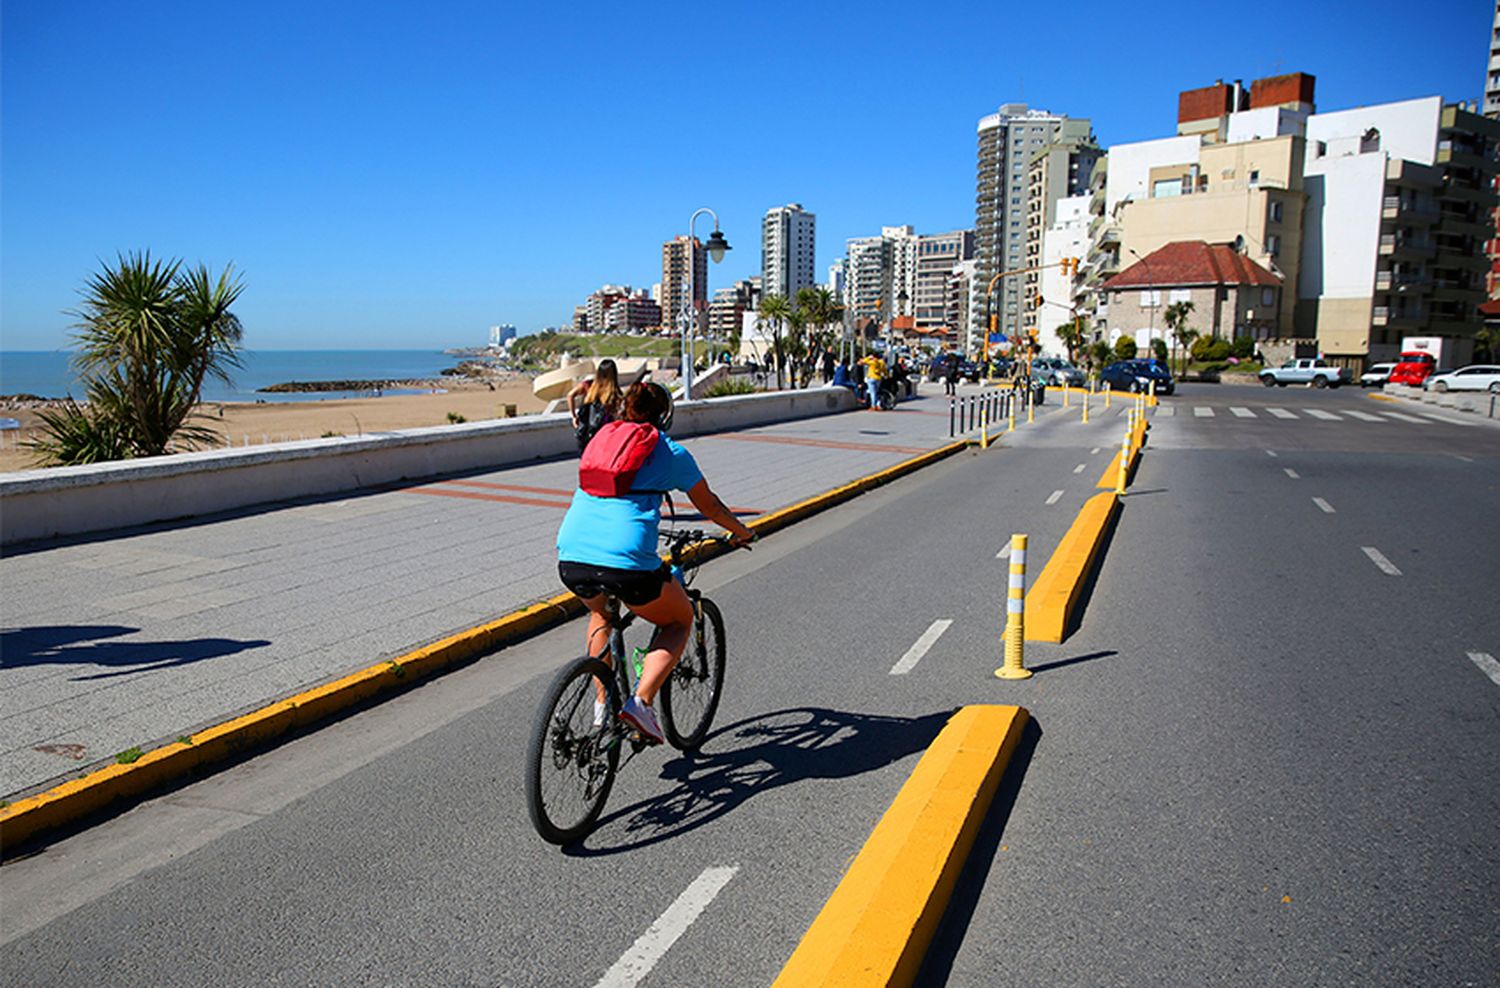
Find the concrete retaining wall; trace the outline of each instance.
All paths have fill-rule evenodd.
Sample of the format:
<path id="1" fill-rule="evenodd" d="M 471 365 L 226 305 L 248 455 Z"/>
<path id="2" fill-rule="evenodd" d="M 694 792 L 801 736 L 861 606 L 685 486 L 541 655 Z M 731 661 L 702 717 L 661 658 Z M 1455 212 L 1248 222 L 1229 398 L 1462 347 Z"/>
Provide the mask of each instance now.
<path id="1" fill-rule="evenodd" d="M 89 466 L 53 468 L 0 475 L 0 545 L 196 516 L 306 496 L 334 494 L 391 483 L 522 463 L 576 453 L 576 445 L 568 415 L 556 414 L 258 446 L 246 449 L 224 449 Z M 854 409 L 854 395 L 846 388 L 822 388 L 803 391 L 748 395 L 678 403 L 671 433 L 676 438 L 732 430 Z"/>

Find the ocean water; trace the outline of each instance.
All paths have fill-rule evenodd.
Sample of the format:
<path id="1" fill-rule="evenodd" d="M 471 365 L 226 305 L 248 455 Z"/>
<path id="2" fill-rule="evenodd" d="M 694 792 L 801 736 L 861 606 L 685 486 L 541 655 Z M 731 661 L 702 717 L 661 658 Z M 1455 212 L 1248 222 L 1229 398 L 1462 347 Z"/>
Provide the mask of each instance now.
<path id="1" fill-rule="evenodd" d="M 242 367 L 231 372 L 231 386 L 213 380 L 205 381 L 202 398 L 212 401 L 252 402 L 258 400 L 281 402 L 368 396 L 370 392 L 257 393 L 258 388 L 291 381 L 438 379 L 443 369 L 454 367 L 463 359 L 433 350 L 242 350 Z M 70 365 L 71 351 L 0 351 L 0 395 L 31 394 L 52 398 L 84 396 Z M 421 392 L 390 390 L 386 394 Z"/>

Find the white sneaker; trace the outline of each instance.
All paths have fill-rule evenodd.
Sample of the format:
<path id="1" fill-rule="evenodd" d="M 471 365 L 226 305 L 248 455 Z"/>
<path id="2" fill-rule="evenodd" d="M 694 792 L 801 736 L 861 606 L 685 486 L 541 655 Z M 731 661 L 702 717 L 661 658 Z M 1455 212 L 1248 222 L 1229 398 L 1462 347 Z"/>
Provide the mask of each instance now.
<path id="1" fill-rule="evenodd" d="M 604 726 L 605 722 L 607 705 L 603 701 L 595 700 L 593 710 L 593 727 L 598 728 Z"/>
<path id="2" fill-rule="evenodd" d="M 663 743 L 665 738 L 651 706 L 642 702 L 636 696 L 630 696 L 619 713 L 620 718 L 637 729 L 648 742 L 658 744 Z"/>

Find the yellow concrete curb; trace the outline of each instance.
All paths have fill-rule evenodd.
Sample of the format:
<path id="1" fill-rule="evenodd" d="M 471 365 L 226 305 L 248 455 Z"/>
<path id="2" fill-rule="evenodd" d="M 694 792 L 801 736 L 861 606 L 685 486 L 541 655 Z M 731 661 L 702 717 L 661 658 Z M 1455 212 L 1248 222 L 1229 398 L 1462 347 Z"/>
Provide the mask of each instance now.
<path id="1" fill-rule="evenodd" d="M 779 988 L 812 988 L 816 986 L 906 986 L 913 982 L 1011 756 L 1028 721 L 1028 711 L 1017 706 L 971 705 L 958 710 L 926 751 L 773 984 Z"/>
<path id="2" fill-rule="evenodd" d="M 1383 394 L 1370 394 L 1366 396 L 1373 400 L 1378 400 L 1390 402 L 1397 402 L 1400 400 L 1395 397 Z"/>
<path id="3" fill-rule="evenodd" d="M 229 758 L 376 696 L 399 689 L 476 656 L 530 636 L 584 612 L 583 606 L 571 593 L 565 593 L 389 660 L 200 731 L 187 739 L 158 747 L 125 764 L 110 765 L 0 808 L 0 850 L 67 825 L 120 800 L 141 795 L 207 765 Z M 747 526 L 763 536 L 958 452 L 968 445 L 958 441 L 752 521 Z M 729 550 L 721 543 L 711 543 L 696 550 L 703 560 Z"/>
<path id="4" fill-rule="evenodd" d="M 1113 491 L 1117 486 L 1120 457 L 1118 450 L 1111 459 L 1110 463 L 1096 484 L 1096 489 Z M 1135 472 L 1138 466 L 1144 442 L 1144 434 L 1139 432 L 1132 439 L 1130 459 L 1127 469 L 1127 486 L 1133 481 Z"/>
<path id="5" fill-rule="evenodd" d="M 1111 491 L 1095 495 L 1087 501 L 1026 596 L 1025 605 L 1025 637 L 1026 641 L 1062 642 L 1069 626 L 1069 619 L 1110 527 L 1120 508 L 1119 495 Z"/>

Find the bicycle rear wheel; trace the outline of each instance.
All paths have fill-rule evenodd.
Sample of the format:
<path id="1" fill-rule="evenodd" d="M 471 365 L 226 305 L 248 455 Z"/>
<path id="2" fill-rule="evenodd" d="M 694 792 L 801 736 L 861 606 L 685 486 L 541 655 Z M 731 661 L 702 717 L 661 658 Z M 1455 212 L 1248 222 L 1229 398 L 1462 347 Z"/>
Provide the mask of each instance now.
<path id="1" fill-rule="evenodd" d="M 701 745 L 707 734 L 721 697 L 726 659 L 726 640 L 721 613 L 712 601 L 704 597 L 697 601 L 693 631 L 683 655 L 662 688 L 663 729 L 667 739 L 674 747 L 686 751 L 694 750 Z"/>
<path id="2" fill-rule="evenodd" d="M 560 845 L 575 842 L 592 831 L 612 787 L 620 756 L 620 740 L 615 725 L 621 704 L 613 670 L 601 660 L 585 657 L 574 661 L 558 673 L 548 690 L 527 749 L 525 785 L 528 811 L 536 831 L 546 841 Z M 598 692 L 596 682 L 604 684 L 605 708 L 596 715 L 595 708 Z"/>

